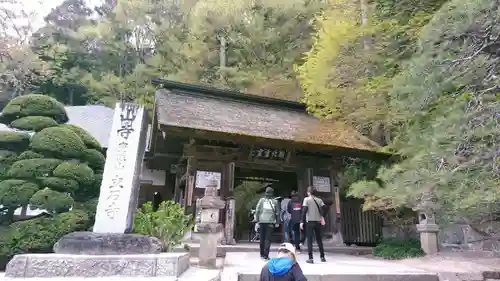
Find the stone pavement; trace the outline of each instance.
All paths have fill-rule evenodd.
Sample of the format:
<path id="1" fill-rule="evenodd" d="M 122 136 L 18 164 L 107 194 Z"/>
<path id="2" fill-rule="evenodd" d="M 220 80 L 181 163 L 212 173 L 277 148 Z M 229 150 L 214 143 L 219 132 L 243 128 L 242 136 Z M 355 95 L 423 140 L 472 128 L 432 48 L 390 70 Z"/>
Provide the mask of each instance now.
<path id="1" fill-rule="evenodd" d="M 321 280 L 324 281 L 368 281 L 372 280 L 385 281 L 405 280 L 406 281 L 438 281 L 437 274 L 412 267 L 394 263 L 390 261 L 377 260 L 364 257 L 335 254 L 327 255 L 327 262 L 323 263 L 319 262 L 319 255 L 314 256 L 317 260 L 315 264 L 306 264 L 307 254 L 303 253 L 298 256 L 299 264 L 309 281 Z M 257 281 L 262 267 L 265 265 L 265 261 L 259 258 L 258 253 L 227 253 L 222 274 L 222 281 Z"/>

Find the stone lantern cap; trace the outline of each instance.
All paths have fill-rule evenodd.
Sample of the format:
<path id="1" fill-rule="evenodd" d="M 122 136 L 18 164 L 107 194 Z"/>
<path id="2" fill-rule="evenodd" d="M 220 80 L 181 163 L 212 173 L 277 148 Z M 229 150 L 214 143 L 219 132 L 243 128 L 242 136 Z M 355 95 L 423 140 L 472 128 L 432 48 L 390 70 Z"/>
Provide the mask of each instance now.
<path id="1" fill-rule="evenodd" d="M 225 206 L 225 201 L 220 198 L 217 194 L 217 182 L 215 179 L 211 179 L 208 183 L 205 189 L 205 192 L 204 197 L 200 198 L 199 205 L 201 209 L 223 209 Z"/>
<path id="2" fill-rule="evenodd" d="M 433 212 L 437 210 L 441 207 L 439 203 L 438 204 L 438 199 L 436 195 L 432 192 L 424 192 L 416 205 L 413 209 L 415 211 L 427 213 L 429 212 Z"/>

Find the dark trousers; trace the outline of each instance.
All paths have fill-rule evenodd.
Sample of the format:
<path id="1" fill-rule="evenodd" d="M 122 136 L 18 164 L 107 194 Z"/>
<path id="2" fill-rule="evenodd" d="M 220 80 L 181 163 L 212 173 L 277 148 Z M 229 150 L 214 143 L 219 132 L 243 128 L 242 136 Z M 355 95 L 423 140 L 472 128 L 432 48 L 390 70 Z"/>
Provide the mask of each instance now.
<path id="1" fill-rule="evenodd" d="M 266 223 L 261 223 L 259 224 L 259 228 L 260 252 L 260 256 L 266 258 L 270 257 L 269 256 L 270 248 L 271 244 L 270 239 L 274 228 L 274 224 Z"/>
<path id="2" fill-rule="evenodd" d="M 325 257 L 323 245 L 321 231 L 322 233 L 322 226 L 320 222 L 314 221 L 310 221 L 312 222 L 307 222 L 306 232 L 307 238 L 307 242 L 309 259 L 313 259 L 313 234 L 316 239 L 316 241 L 318 245 L 320 253 L 320 257 L 323 258 Z"/>
<path id="3" fill-rule="evenodd" d="M 298 249 L 300 248 L 301 237 L 300 222 L 291 222 L 292 226 L 293 238 L 293 243 L 297 250 Z"/>

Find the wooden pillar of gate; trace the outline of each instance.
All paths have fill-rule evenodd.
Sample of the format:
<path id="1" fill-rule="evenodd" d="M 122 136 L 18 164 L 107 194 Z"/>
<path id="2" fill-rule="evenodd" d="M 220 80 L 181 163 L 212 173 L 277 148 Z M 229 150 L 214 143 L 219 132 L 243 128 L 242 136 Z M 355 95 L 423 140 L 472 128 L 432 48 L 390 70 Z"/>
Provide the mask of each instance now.
<path id="1" fill-rule="evenodd" d="M 231 245 L 237 244 L 234 237 L 235 225 L 236 221 L 235 212 L 235 199 L 233 195 L 234 190 L 235 170 L 235 162 L 230 162 L 228 163 L 224 163 L 223 167 L 222 176 L 222 181 L 221 186 L 223 199 L 226 200 L 225 212 L 224 236 L 222 240 L 222 244 Z"/>
<path id="2" fill-rule="evenodd" d="M 330 197 L 332 200 L 332 204 L 329 210 L 330 223 L 332 224 L 332 234 L 331 232 L 332 239 L 332 243 L 336 245 L 344 245 L 343 238 L 341 230 L 340 217 L 340 204 L 339 195 L 340 189 L 339 191 L 340 184 L 339 179 L 337 175 L 338 171 L 336 166 L 331 166 L 329 173 L 331 189 Z"/>
<path id="3" fill-rule="evenodd" d="M 297 185 L 299 197 L 300 197 L 302 201 L 307 195 L 307 187 L 311 185 L 312 185 L 313 177 L 313 169 L 311 168 L 299 168 L 297 171 Z"/>

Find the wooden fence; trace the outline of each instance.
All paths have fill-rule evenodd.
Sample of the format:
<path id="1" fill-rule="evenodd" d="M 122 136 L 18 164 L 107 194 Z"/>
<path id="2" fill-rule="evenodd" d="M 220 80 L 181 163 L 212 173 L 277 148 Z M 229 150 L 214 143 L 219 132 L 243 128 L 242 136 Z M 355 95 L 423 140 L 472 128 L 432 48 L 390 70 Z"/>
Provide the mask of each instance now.
<path id="1" fill-rule="evenodd" d="M 383 223 L 382 218 L 373 211 L 363 211 L 362 208 L 363 200 L 355 199 L 345 199 L 341 204 L 341 230 L 343 235 L 344 243 L 348 245 L 369 246 L 376 245 L 382 237 L 382 227 Z"/>

